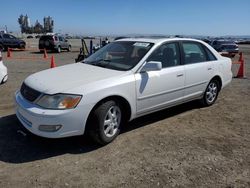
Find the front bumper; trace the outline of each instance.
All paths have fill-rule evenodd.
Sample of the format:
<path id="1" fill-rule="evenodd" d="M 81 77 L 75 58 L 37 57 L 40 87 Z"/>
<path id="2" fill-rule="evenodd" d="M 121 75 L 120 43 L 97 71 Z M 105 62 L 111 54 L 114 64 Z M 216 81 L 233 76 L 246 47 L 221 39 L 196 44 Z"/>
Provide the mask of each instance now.
<path id="1" fill-rule="evenodd" d="M 17 117 L 24 127 L 32 133 L 39 136 L 49 138 L 56 138 L 74 136 L 78 135 L 82 135 L 84 133 L 86 118 L 87 120 L 87 112 L 80 108 L 71 109 L 67 110 L 57 110 L 43 109 L 40 107 L 27 101 L 27 100 L 23 98 L 19 91 L 15 94 L 16 108 L 16 115 Z M 54 132 L 47 132 L 39 130 L 39 125 L 61 125 L 60 129 Z"/>

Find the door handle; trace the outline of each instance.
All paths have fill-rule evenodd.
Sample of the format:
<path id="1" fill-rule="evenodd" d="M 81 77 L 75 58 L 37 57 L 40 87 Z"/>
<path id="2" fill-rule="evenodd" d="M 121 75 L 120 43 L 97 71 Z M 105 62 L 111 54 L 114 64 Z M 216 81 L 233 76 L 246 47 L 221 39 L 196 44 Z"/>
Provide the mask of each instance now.
<path id="1" fill-rule="evenodd" d="M 212 70 L 212 68 L 210 67 L 206 70 Z"/>
<path id="2" fill-rule="evenodd" d="M 178 74 L 177 77 L 181 77 L 185 74 Z"/>

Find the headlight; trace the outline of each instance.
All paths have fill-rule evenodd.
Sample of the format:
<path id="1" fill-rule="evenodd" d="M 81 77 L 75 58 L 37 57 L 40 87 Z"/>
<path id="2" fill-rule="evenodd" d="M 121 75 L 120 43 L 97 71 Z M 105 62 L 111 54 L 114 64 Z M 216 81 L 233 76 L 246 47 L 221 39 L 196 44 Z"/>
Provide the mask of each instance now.
<path id="1" fill-rule="evenodd" d="M 61 94 L 60 94 L 55 94 L 57 95 L 44 95 L 35 103 L 38 105 L 44 108 L 51 109 L 70 109 L 75 108 L 80 101 L 82 96 L 80 95 Z"/>

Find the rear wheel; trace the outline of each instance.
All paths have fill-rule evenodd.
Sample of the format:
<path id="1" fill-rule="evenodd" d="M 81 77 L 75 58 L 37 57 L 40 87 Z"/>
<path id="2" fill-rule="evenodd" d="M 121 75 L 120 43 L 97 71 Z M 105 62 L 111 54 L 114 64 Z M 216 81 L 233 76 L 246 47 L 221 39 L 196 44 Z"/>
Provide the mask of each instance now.
<path id="1" fill-rule="evenodd" d="M 71 46 L 69 45 L 67 49 L 68 52 L 72 51 L 71 50 Z"/>
<path id="2" fill-rule="evenodd" d="M 210 106 L 214 104 L 218 96 L 220 88 L 220 86 L 218 81 L 214 79 L 215 80 L 211 80 L 208 85 L 202 99 L 201 100 L 202 105 L 205 106 Z"/>
<path id="3" fill-rule="evenodd" d="M 87 127 L 88 125 L 90 135 L 96 142 L 102 145 L 108 144 L 109 143 L 113 141 L 118 135 L 119 134 L 122 122 L 122 111 L 119 103 L 115 101 L 111 100 L 103 103 L 96 108 L 90 118 L 90 123 L 89 121 Z"/>
<path id="4" fill-rule="evenodd" d="M 62 47 L 58 46 L 57 51 L 59 53 L 61 53 L 61 48 Z"/>
<path id="5" fill-rule="evenodd" d="M 19 49 L 24 50 L 25 50 L 26 45 L 24 44 L 20 44 L 20 45 Z"/>

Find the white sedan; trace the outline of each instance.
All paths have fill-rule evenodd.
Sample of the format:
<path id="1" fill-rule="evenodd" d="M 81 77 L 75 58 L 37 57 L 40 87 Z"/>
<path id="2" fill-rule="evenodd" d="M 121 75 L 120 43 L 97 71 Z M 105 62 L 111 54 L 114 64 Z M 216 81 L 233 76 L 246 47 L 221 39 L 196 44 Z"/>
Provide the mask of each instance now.
<path id="1" fill-rule="evenodd" d="M 93 54 L 82 62 L 63 66 L 39 72 L 28 77 L 23 83 L 20 90 L 16 92 L 15 98 L 17 106 L 16 111 L 16 115 L 25 128 L 31 132 L 42 137 L 55 138 L 72 136 L 87 133 L 91 135 L 95 140 L 101 144 L 106 144 L 115 139 L 124 123 L 141 116 L 189 101 L 199 99 L 204 106 L 210 106 L 215 102 L 220 91 L 224 87 L 232 81 L 231 60 L 220 55 L 210 46 L 199 40 L 179 38 L 151 39 L 129 39 L 123 39 L 110 43 Z"/>
<path id="2" fill-rule="evenodd" d="M 7 71 L 7 67 L 3 64 L 1 50 L 0 53 L 0 84 L 2 84 L 6 82 L 8 78 Z"/>

